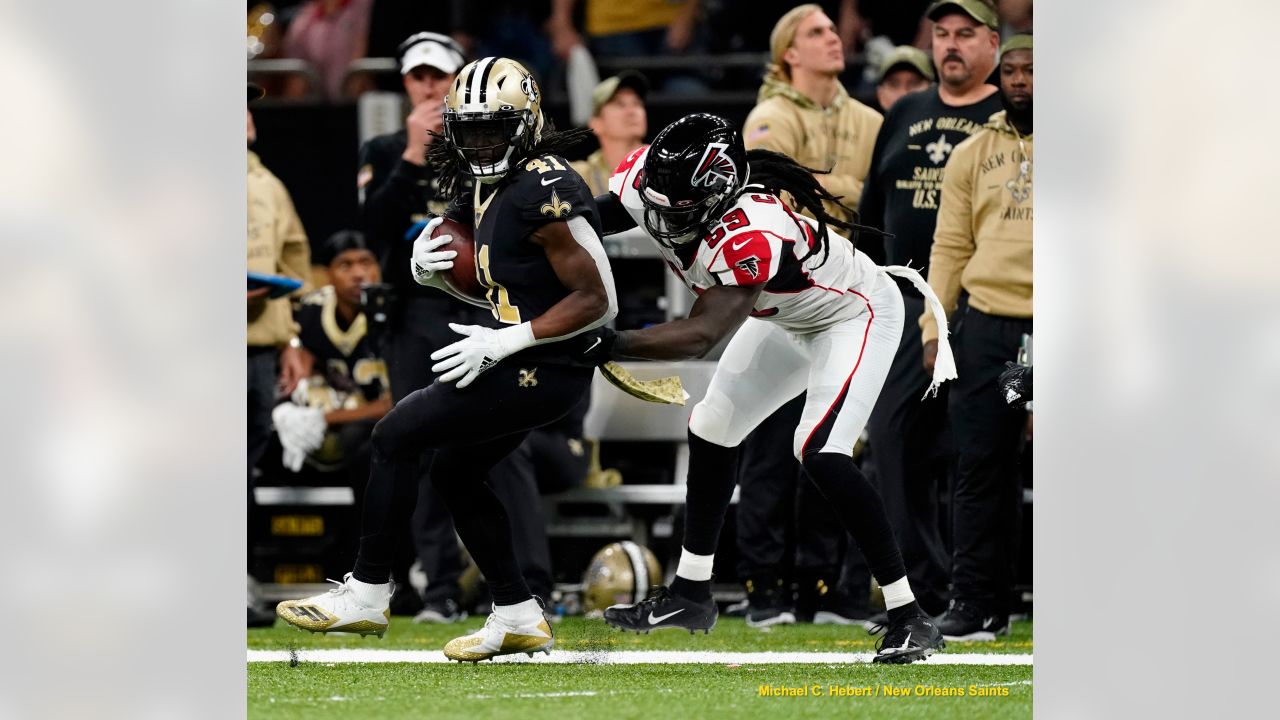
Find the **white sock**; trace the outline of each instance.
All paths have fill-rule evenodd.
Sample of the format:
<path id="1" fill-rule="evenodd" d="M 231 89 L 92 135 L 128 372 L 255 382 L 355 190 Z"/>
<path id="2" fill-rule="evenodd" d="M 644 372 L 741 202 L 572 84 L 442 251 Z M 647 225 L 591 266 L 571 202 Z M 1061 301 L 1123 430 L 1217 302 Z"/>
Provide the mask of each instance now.
<path id="1" fill-rule="evenodd" d="M 494 604 L 494 613 L 505 622 L 512 625 L 528 625 L 535 624 L 543 619 L 541 608 L 533 597 L 527 600 L 513 605 L 500 605 Z"/>
<path id="2" fill-rule="evenodd" d="M 391 595 L 391 587 L 390 583 L 375 584 L 365 583 L 356 579 L 352 576 L 345 581 L 359 603 L 366 607 L 374 609 L 388 609 Z"/>
<path id="3" fill-rule="evenodd" d="M 711 580 L 714 561 L 714 555 L 695 555 L 683 547 L 676 574 L 680 577 L 690 581 L 707 581 Z"/>
<path id="4" fill-rule="evenodd" d="M 908 578 L 905 576 L 894 582 L 882 586 L 883 595 L 885 600 L 886 610 L 890 610 L 907 605 L 915 601 L 914 596 L 909 584 Z"/>

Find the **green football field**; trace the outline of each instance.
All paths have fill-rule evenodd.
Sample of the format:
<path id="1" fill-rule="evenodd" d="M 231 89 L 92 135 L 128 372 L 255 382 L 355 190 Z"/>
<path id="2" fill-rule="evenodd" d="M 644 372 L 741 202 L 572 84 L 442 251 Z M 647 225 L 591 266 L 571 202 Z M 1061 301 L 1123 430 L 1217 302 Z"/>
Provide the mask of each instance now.
<path id="1" fill-rule="evenodd" d="M 713 717 L 829 717 L 834 713 L 855 713 L 860 717 L 997 718 L 1030 717 L 1032 698 L 1032 623 L 1015 622 L 1012 634 L 995 643 L 953 643 L 929 661 L 905 666 L 880 666 L 867 662 L 876 640 L 860 628 L 802 625 L 776 627 L 766 632 L 748 628 L 740 618 L 722 618 L 709 636 L 669 631 L 640 636 L 618 632 L 598 621 L 571 617 L 556 626 L 557 651 L 530 661 L 469 664 L 441 663 L 444 642 L 481 626 L 482 616 L 449 626 L 414 625 L 405 618 L 395 618 L 385 638 L 306 634 L 278 622 L 275 628 L 248 631 L 248 712 L 252 718 L 549 718 L 598 717 L 607 719 Z M 784 663 L 755 653 L 787 653 Z"/>

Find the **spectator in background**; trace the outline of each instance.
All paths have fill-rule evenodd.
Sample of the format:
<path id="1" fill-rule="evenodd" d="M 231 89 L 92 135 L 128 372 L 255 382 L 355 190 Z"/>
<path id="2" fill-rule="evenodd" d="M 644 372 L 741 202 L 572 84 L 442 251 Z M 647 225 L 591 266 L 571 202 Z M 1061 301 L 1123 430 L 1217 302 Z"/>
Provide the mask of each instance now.
<path id="1" fill-rule="evenodd" d="M 368 480 L 370 451 L 369 443 L 374 424 L 391 409 L 391 396 L 385 363 L 368 335 L 368 321 L 362 307 L 363 285 L 379 282 L 379 271 L 376 260 L 361 232 L 348 230 L 336 233 L 326 240 L 317 259 L 326 266 L 331 283 L 305 296 L 294 316 L 299 326 L 299 337 L 303 348 L 314 358 L 313 373 L 307 380 L 307 389 L 300 405 L 319 415 L 328 432 L 323 445 L 313 453 L 313 460 L 326 468 L 341 468 L 346 472 L 353 488 L 361 490 Z"/>
<path id="2" fill-rule="evenodd" d="M 870 165 L 875 138 L 882 122 L 881 114 L 850 97 L 838 79 L 845 67 L 844 49 L 833 21 L 815 3 L 796 6 L 778 21 L 770 37 L 771 62 L 758 95 L 758 103 L 748 116 L 743 133 L 745 147 L 770 149 L 788 155 L 803 165 L 830 173 L 816 176 L 828 191 L 852 204 L 859 196 Z M 827 211 L 846 221 L 853 219 L 849 212 L 835 203 L 826 203 Z"/>
<path id="3" fill-rule="evenodd" d="M 851 50 L 862 49 L 865 43 L 872 38 L 883 38 L 883 43 L 889 47 L 910 45 L 924 49 L 930 46 L 930 24 L 925 16 L 929 0 L 843 0 L 854 19 L 842 22 L 842 31 L 852 35 L 857 44 L 850 46 Z"/>
<path id="4" fill-rule="evenodd" d="M 999 17 L 1003 20 L 1005 29 L 1012 31 L 1012 34 L 1031 34 L 1033 23 L 1033 0 L 998 0 L 997 6 Z"/>
<path id="5" fill-rule="evenodd" d="M 934 72 L 927 55 L 920 49 L 909 46 L 900 46 L 884 58 L 879 67 L 879 80 L 876 87 L 876 98 L 883 112 L 887 112 L 904 95 L 926 89 L 935 79 Z"/>
<path id="6" fill-rule="evenodd" d="M 282 394 L 292 393 L 300 379 L 310 373 L 305 354 L 301 350 L 287 298 L 269 299 L 267 287 L 247 291 L 247 482 L 249 508 L 254 506 L 254 471 L 271 438 L 271 413 L 278 389 Z M 249 149 L 247 157 L 247 269 L 251 272 L 286 276 L 305 283 L 309 273 L 310 251 L 306 235 L 286 188 L 261 162 L 256 154 Z M 249 624 L 270 624 L 274 619 L 261 612 L 255 619 L 255 607 L 249 605 Z M 247 110 L 247 146 L 257 141 L 252 112 Z M 247 99 L 250 103 L 264 94 L 259 86 L 248 83 Z"/>
<path id="7" fill-rule="evenodd" d="M 452 35 L 470 57 L 502 56 L 518 60 L 531 71 L 544 90 L 550 83 L 556 61 L 551 42 L 544 28 L 551 12 L 548 0 L 486 0 L 480 3 L 469 0 L 451 0 L 449 4 L 454 22 Z"/>
<path id="8" fill-rule="evenodd" d="M 597 85 L 592 94 L 593 115 L 588 125 L 594 133 L 601 146 L 584 160 L 570 163 L 585 181 L 594 196 L 608 193 L 608 180 L 626 155 L 641 145 L 647 132 L 647 117 L 644 103 L 648 90 L 648 83 L 644 76 L 634 71 L 624 71 L 616 76 L 605 79 Z"/>
<path id="9" fill-rule="evenodd" d="M 985 84 L 995 65 L 998 20 L 992 6 L 982 0 L 954 0 L 933 3 L 927 13 L 932 22 L 933 58 L 941 82 L 935 87 L 902 97 L 888 112 L 876 142 L 873 160 L 859 207 L 862 222 L 896 235 L 883 248 L 863 247 L 870 255 L 883 257 L 891 264 L 928 269 L 945 163 L 954 147 L 979 128 L 1001 105 L 994 86 Z M 917 325 L 905 323 L 900 346 L 869 422 L 869 460 L 900 542 L 912 585 L 922 607 L 933 616 L 945 610 L 950 579 L 948 554 L 941 535 L 938 498 L 940 483 L 945 483 L 949 461 L 945 396 L 922 400 L 931 379 L 920 363 L 920 339 Z M 908 283 L 900 283 L 907 317 L 919 317 L 927 307 L 920 292 Z"/>
<path id="10" fill-rule="evenodd" d="M 938 624 L 947 640 L 988 641 L 1007 632 L 1022 504 L 1022 488 L 1018 465 L 1026 417 L 1023 411 L 1008 406 L 999 392 L 999 379 L 1007 363 L 1016 359 L 1025 338 L 1032 333 L 1033 183 L 1032 99 L 1033 93 L 1032 36 L 1016 34 L 1002 45 L 999 69 L 1000 97 L 1005 109 L 992 115 L 986 125 L 956 147 L 948 161 L 930 262 L 929 283 L 948 312 L 955 311 L 953 340 L 958 377 L 951 391 L 949 409 L 957 447 L 958 471 L 953 495 L 954 547 L 952 558 L 953 595 L 950 607 Z M 938 330 L 929 312 L 919 319 L 926 372 L 931 372 L 938 349 Z"/>
<path id="11" fill-rule="evenodd" d="M 345 82 L 348 67 L 352 61 L 366 56 L 370 17 L 373 0 L 312 0 L 297 11 L 285 32 L 282 56 L 307 61 L 314 66 L 320 77 L 320 87 L 312 89 L 327 99 L 333 101 L 354 96 L 372 87 L 372 80 L 366 75 L 355 76 L 350 84 Z M 286 95 L 297 97 L 305 94 L 307 81 L 294 75 L 286 86 Z"/>
<path id="12" fill-rule="evenodd" d="M 699 0 L 585 0 L 585 31 L 588 49 L 598 58 L 673 56 L 703 51 L 704 43 L 699 32 Z M 573 19 L 576 0 L 552 0 L 552 12 L 546 26 L 555 55 L 566 62 L 574 47 L 584 43 L 574 24 Z M 659 85 L 667 92 L 689 94 L 705 91 L 706 86 L 693 67 L 682 71 L 664 73 Z"/>
<path id="13" fill-rule="evenodd" d="M 738 479 L 741 491 L 738 513 L 739 572 L 748 590 L 747 624 L 756 627 L 796 621 L 783 573 L 787 529 L 795 527 L 799 619 L 850 624 L 866 618 L 870 576 L 864 562 L 855 563 L 848 573 L 840 573 L 839 550 L 844 532 L 837 518 L 811 484 L 801 480 L 800 467 L 792 452 L 794 428 L 799 424 L 806 399 L 804 393 L 779 409 L 753 431 L 744 444 Z M 771 63 L 759 93 L 759 103 L 748 116 L 743 136 L 747 149 L 762 148 L 784 153 L 805 166 L 831 172 L 816 178 L 829 191 L 853 204 L 869 168 L 876 134 L 882 121 L 880 114 L 849 96 L 838 79 L 845 66 L 845 50 L 834 22 L 816 3 L 794 7 L 780 18 L 770 35 Z M 825 203 L 826 211 L 847 222 L 854 215 L 836 203 Z"/>

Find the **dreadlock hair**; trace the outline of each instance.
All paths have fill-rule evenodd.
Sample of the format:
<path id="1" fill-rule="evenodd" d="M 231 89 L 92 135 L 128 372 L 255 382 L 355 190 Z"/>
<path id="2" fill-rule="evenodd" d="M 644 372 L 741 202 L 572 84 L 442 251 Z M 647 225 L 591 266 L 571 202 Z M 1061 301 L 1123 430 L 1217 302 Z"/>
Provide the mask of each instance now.
<path id="1" fill-rule="evenodd" d="M 789 194 L 795 199 L 796 209 L 818 221 L 817 244 L 801 261 L 822 253 L 822 259 L 819 266 L 825 263 L 829 253 L 828 224 L 849 232 L 849 241 L 856 248 L 859 234 L 864 233 L 890 237 L 877 229 L 855 223 L 858 216 L 856 210 L 842 203 L 842 197 L 833 195 L 817 181 L 816 176 L 829 173 L 801 165 L 793 159 L 780 153 L 765 149 L 753 149 L 746 152 L 749 169 L 749 184 L 745 185 L 742 192 L 746 192 L 749 187 L 762 187 L 774 195 Z M 829 214 L 824 205 L 824 200 L 848 211 L 855 221 L 846 221 Z"/>
<path id="2" fill-rule="evenodd" d="M 451 198 L 466 185 L 469 176 L 463 168 L 458 153 L 443 133 L 428 131 L 433 140 L 428 147 L 426 160 L 428 166 L 439 180 L 440 194 Z M 535 157 L 546 154 L 563 154 L 593 136 L 594 132 L 587 128 L 573 128 L 563 131 L 556 131 L 550 117 L 544 117 L 540 139 L 526 151 L 513 156 L 510 167 L 515 168 Z"/>

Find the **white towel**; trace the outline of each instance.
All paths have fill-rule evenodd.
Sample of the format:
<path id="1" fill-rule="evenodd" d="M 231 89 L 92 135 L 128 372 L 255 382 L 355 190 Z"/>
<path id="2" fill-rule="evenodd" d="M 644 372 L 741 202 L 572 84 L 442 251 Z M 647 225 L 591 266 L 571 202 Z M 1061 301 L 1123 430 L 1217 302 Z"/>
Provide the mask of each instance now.
<path id="1" fill-rule="evenodd" d="M 914 269 L 904 266 L 881 266 L 886 273 L 908 279 L 926 299 L 934 316 L 938 329 L 938 350 L 933 372 L 932 382 L 923 397 L 936 396 L 938 389 L 943 382 L 957 378 L 957 371 L 953 354 L 948 341 L 949 330 L 945 311 L 932 289 L 921 275 Z M 908 317 L 905 321 L 914 322 L 918 320 Z"/>

